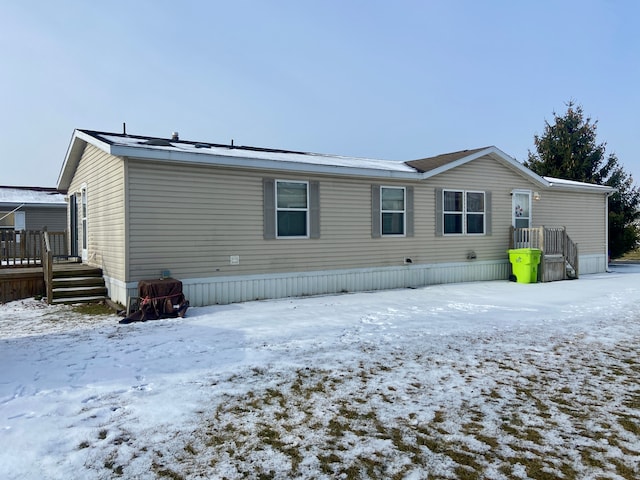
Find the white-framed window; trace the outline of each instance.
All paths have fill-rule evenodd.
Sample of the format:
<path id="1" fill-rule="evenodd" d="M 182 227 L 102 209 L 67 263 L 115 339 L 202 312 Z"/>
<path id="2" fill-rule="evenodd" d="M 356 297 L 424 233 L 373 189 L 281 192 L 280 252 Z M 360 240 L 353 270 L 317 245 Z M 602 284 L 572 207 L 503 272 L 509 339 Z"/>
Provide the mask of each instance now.
<path id="1" fill-rule="evenodd" d="M 305 181 L 276 180 L 275 185 L 275 194 L 276 234 L 277 238 L 289 238 L 296 237 L 309 238 L 309 183 Z"/>
<path id="2" fill-rule="evenodd" d="M 513 220 L 512 223 L 513 227 L 518 228 L 529 228 L 531 225 L 531 192 L 527 190 L 513 190 L 512 195 Z"/>
<path id="3" fill-rule="evenodd" d="M 481 191 L 459 190 L 450 190 L 444 189 L 442 192 L 443 197 L 442 201 L 443 229 L 443 235 L 484 235 L 486 232 L 486 211 L 485 192 Z"/>
<path id="4" fill-rule="evenodd" d="M 405 198 L 406 192 L 404 187 L 394 187 L 380 186 L 380 204 L 381 226 L 381 234 L 384 236 L 404 236 L 406 229 L 406 202 Z"/>

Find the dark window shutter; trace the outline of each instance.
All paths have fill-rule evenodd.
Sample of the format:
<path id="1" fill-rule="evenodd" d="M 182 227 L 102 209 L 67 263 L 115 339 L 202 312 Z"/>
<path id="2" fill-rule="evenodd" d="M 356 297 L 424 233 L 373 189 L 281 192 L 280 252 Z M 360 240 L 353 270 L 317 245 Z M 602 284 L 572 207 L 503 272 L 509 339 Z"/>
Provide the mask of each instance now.
<path id="1" fill-rule="evenodd" d="M 263 180 L 263 233 L 264 239 L 276 239 L 276 224 L 275 201 L 275 179 L 265 178 Z"/>
<path id="2" fill-rule="evenodd" d="M 491 191 L 486 191 L 485 194 L 485 235 L 492 235 L 492 214 L 491 195 Z"/>
<path id="3" fill-rule="evenodd" d="M 380 200 L 380 185 L 372 185 L 371 191 L 372 213 L 371 223 L 372 227 L 372 238 L 381 238 L 381 223 Z"/>
<path id="4" fill-rule="evenodd" d="M 443 236 L 443 188 L 436 188 L 435 191 L 435 236 Z"/>
<path id="5" fill-rule="evenodd" d="M 310 228 L 310 238 L 315 239 L 320 238 L 320 206 L 319 181 L 309 181 L 309 190 Z"/>
<path id="6" fill-rule="evenodd" d="M 414 188 L 410 186 L 411 187 L 406 187 L 406 237 L 414 237 Z"/>

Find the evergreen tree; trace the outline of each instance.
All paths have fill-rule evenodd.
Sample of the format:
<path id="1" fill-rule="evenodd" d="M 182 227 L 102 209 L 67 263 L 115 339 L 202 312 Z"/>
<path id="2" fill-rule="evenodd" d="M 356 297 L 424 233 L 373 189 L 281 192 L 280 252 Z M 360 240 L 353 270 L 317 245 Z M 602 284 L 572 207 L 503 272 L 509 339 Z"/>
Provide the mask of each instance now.
<path id="1" fill-rule="evenodd" d="M 640 231 L 636 223 L 640 215 L 638 208 L 640 204 L 640 192 L 633 182 L 631 175 L 627 174 L 619 163 L 615 154 L 606 155 L 606 143 L 597 143 L 596 136 L 597 122 L 585 117 L 581 107 L 570 100 L 567 104 L 567 112 L 561 117 L 554 112 L 553 125 L 546 121 L 543 135 L 534 135 L 535 153 L 529 151 L 528 158 L 524 165 L 540 175 L 597 184 L 602 184 L 616 188 L 616 192 L 609 198 L 609 248 L 611 257 L 616 258 L 636 248 L 640 239 Z"/>

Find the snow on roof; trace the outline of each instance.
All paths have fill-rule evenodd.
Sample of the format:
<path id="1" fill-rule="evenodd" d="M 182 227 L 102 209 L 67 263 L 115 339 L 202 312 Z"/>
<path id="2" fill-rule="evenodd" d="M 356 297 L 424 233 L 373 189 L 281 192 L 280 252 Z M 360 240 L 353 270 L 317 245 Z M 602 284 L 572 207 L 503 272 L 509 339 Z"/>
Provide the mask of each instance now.
<path id="1" fill-rule="evenodd" d="M 588 183 L 571 180 L 548 177 L 545 176 L 544 179 L 548 181 L 553 188 L 554 185 L 560 187 L 560 186 L 580 188 L 588 188 L 599 189 L 605 192 L 611 192 L 615 190 L 615 189 L 609 186 Z"/>
<path id="2" fill-rule="evenodd" d="M 204 143 L 167 140 L 157 142 L 162 144 L 155 144 L 147 139 L 135 136 L 126 136 L 114 134 L 91 132 L 92 136 L 100 138 L 112 145 L 150 149 L 169 152 L 174 151 L 203 155 L 231 157 L 284 162 L 365 169 L 383 170 L 415 173 L 415 169 L 400 161 L 384 160 L 302 152 L 240 146 L 223 145 Z"/>
<path id="3" fill-rule="evenodd" d="M 63 195 L 52 189 L 20 187 L 8 187 L 0 186 L 0 203 L 21 204 L 47 204 L 54 205 L 58 204 L 63 205 L 67 204 Z"/>
<path id="4" fill-rule="evenodd" d="M 517 161 L 494 146 L 462 151 L 411 161 L 387 160 L 353 157 L 247 146 L 240 146 L 154 137 L 76 129 L 58 179 L 58 188 L 64 191 L 68 188 L 74 171 L 82 154 L 84 142 L 88 142 L 114 156 L 135 158 L 151 161 L 170 161 L 236 167 L 303 172 L 417 180 L 424 180 L 483 156 L 490 156 L 518 172 L 543 188 L 572 189 L 595 192 L 612 192 L 611 187 L 540 177 Z"/>

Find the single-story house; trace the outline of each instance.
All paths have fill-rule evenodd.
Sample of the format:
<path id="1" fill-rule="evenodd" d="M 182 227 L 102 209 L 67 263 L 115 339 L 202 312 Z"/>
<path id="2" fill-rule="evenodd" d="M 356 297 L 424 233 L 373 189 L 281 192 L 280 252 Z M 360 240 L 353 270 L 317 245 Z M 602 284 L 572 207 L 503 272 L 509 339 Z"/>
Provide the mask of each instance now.
<path id="1" fill-rule="evenodd" d="M 67 202 L 63 194 L 59 193 L 55 188 L 14 186 L 0 186 L 0 267 L 30 266 L 39 260 L 40 252 L 40 232 L 45 229 L 51 232 L 64 232 L 67 227 Z M 64 247 L 60 242 L 60 248 Z"/>
<path id="2" fill-rule="evenodd" d="M 67 202 L 63 195 L 54 188 L 17 186 L 0 186 L 0 229 L 16 231 L 27 230 L 41 230 L 46 227 L 49 231 L 64 231 L 67 226 Z"/>
<path id="3" fill-rule="evenodd" d="M 184 291 L 193 306 L 281 297 L 419 286 L 429 284 L 510 278 L 511 266 L 506 252 L 513 244 L 513 228 L 560 226 L 579 248 L 580 274 L 606 271 L 607 265 L 607 200 L 612 191 L 610 187 L 540 177 L 494 146 L 404 162 L 378 160 L 181 140 L 176 133 L 170 139 L 75 129 L 56 186 L 68 195 L 70 238 L 85 263 L 102 268 L 111 299 L 126 304 L 128 296 L 136 296 L 139 280 L 158 278 L 166 271 L 183 282 Z"/>

